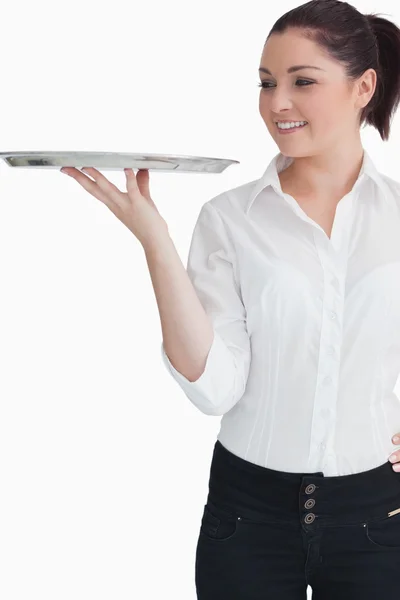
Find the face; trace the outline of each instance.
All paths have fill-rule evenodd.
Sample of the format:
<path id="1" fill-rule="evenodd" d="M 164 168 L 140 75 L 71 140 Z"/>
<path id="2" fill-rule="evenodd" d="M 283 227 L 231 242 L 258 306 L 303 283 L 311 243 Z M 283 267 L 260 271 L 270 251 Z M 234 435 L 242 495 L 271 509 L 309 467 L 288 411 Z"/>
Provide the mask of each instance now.
<path id="1" fill-rule="evenodd" d="M 374 92 L 376 81 L 376 72 L 369 68 L 357 82 L 349 83 L 345 76 L 344 67 L 329 57 L 313 42 L 302 37 L 298 31 L 290 30 L 282 34 L 272 34 L 265 45 L 259 66 L 269 70 L 271 74 L 259 70 L 260 86 L 259 111 L 271 135 L 277 144 L 281 153 L 287 156 L 295 157 L 315 155 L 344 142 L 354 143 L 355 136 L 359 136 L 359 115 L 363 107 L 368 103 Z M 308 125 L 288 134 L 280 134 L 276 124 L 276 120 L 307 121 Z M 311 65 L 319 69 L 304 68 L 288 74 L 287 69 L 296 65 Z"/>

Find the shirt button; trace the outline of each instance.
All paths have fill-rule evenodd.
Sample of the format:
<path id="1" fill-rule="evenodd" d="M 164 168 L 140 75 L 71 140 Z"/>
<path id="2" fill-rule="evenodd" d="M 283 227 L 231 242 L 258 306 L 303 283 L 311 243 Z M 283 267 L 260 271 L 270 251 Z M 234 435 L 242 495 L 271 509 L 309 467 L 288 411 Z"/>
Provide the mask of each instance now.
<path id="1" fill-rule="evenodd" d="M 324 383 L 327 385 L 329 385 L 332 381 L 331 377 L 329 376 L 328 376 L 324 378 Z"/>
<path id="2" fill-rule="evenodd" d="M 321 451 L 325 451 L 326 447 L 327 446 L 323 443 L 321 443 L 320 446 L 319 445 Z"/>
<path id="3" fill-rule="evenodd" d="M 336 352 L 335 351 L 333 347 L 331 345 L 329 348 L 328 346 L 326 353 L 327 351 L 327 355 L 331 356 L 332 355 Z"/>
<path id="4" fill-rule="evenodd" d="M 330 315 L 330 319 L 332 320 L 336 319 L 336 315 L 337 316 L 335 312 L 331 311 L 329 317 Z"/>

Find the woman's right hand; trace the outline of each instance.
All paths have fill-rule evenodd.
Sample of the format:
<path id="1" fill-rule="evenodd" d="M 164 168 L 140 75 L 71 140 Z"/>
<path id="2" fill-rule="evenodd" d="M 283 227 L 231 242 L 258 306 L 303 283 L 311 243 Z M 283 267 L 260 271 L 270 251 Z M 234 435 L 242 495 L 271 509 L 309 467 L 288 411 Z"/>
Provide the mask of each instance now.
<path id="1" fill-rule="evenodd" d="M 73 167 L 63 167 L 60 171 L 74 178 L 88 192 L 107 206 L 111 211 L 136 237 L 144 247 L 151 243 L 160 235 L 169 234 L 167 224 L 160 214 L 150 195 L 149 184 L 149 170 L 139 170 L 136 177 L 132 169 L 124 169 L 127 183 L 127 192 L 122 192 L 95 168 L 82 168 L 90 177 Z"/>

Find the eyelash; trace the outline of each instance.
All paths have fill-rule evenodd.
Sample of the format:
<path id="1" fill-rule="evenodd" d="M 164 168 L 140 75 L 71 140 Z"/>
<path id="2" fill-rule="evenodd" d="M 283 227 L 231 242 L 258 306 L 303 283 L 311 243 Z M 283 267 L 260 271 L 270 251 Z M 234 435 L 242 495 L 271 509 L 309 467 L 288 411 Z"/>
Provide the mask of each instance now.
<path id="1" fill-rule="evenodd" d="M 305 82 L 306 85 L 302 85 L 298 87 L 306 87 L 310 85 L 314 84 L 314 82 L 306 81 L 308 80 L 299 79 L 295 81 L 297 83 L 300 81 Z M 264 84 L 272 83 L 270 82 L 263 82 L 258 84 L 258 87 L 262 87 L 264 89 L 271 89 L 271 86 L 265 87 L 264 88 Z"/>

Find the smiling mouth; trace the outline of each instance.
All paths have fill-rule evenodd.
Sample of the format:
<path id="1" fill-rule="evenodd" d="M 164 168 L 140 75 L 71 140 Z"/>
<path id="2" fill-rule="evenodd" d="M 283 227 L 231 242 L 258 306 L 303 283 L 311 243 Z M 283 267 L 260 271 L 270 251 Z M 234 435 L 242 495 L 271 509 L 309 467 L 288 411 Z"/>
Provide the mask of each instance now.
<path id="1" fill-rule="evenodd" d="M 289 129 L 300 128 L 305 126 L 309 123 L 305 121 L 301 122 L 304 124 L 300 125 L 296 125 L 292 127 L 279 127 L 279 125 L 276 121 L 275 124 L 278 129 Z M 281 122 L 278 123 L 285 124 L 289 123 L 291 122 L 284 123 L 286 122 L 281 123 Z"/>
<path id="2" fill-rule="evenodd" d="M 308 122 L 304 124 L 299 126 L 290 127 L 280 128 L 276 123 L 276 127 L 280 135 L 281 134 L 291 134 L 303 129 L 304 128 L 307 126 L 308 126 Z"/>

